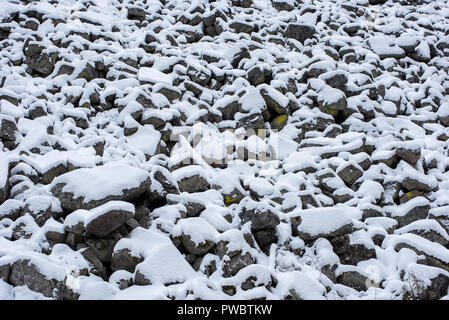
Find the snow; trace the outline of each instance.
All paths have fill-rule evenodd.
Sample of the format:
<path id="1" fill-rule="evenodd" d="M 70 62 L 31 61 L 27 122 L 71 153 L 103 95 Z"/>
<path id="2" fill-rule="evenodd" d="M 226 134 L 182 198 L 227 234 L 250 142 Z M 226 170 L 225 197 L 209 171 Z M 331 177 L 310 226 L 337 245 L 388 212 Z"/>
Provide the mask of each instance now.
<path id="1" fill-rule="evenodd" d="M 99 200 L 111 195 L 122 195 L 124 189 L 136 188 L 149 177 L 149 173 L 141 169 L 132 166 L 123 161 L 114 161 L 103 165 L 92 168 L 86 168 L 80 169 L 66 173 L 54 179 L 51 185 L 64 184 L 62 191 L 73 193 L 75 198 L 82 197 L 86 203 L 92 200 Z"/>
<path id="2" fill-rule="evenodd" d="M 319 101 L 323 101 L 325 106 L 327 106 L 337 102 L 342 99 L 345 98 L 345 94 L 340 90 L 336 89 L 337 88 L 326 87 L 321 90 L 318 95 L 318 99 Z"/>
<path id="3" fill-rule="evenodd" d="M 436 220 L 430 219 L 425 219 L 421 220 L 415 221 L 401 228 L 394 231 L 395 234 L 406 234 L 412 231 L 422 231 L 426 232 L 433 231 L 437 233 L 442 236 L 445 240 L 449 241 L 449 236 L 447 232 Z"/>
<path id="4" fill-rule="evenodd" d="M 140 68 L 137 76 L 139 81 L 142 81 L 156 83 L 163 83 L 171 85 L 172 83 L 172 78 L 171 76 L 164 73 L 155 68 L 141 67 L 143 68 Z"/>
<path id="5" fill-rule="evenodd" d="M 258 178 L 252 177 L 249 179 L 244 181 L 244 184 L 249 186 L 248 187 L 259 195 L 262 196 L 269 195 L 273 193 L 274 192 L 274 188 L 272 184 L 270 182 L 263 178 Z"/>
<path id="6" fill-rule="evenodd" d="M 90 214 L 84 222 L 87 224 L 92 221 L 103 215 L 108 213 L 108 212 L 116 210 L 121 211 L 125 211 L 134 213 L 135 211 L 134 205 L 131 203 L 126 202 L 122 201 L 109 201 L 109 202 L 90 210 Z"/>
<path id="7" fill-rule="evenodd" d="M 143 274 L 153 285 L 179 282 L 183 282 L 196 276 L 195 272 L 181 254 L 174 246 L 168 238 L 152 231 L 146 231 L 145 241 L 144 243 L 145 250 L 144 252 L 145 260 L 136 267 L 136 272 Z M 138 236 L 137 241 L 141 241 Z"/>
<path id="8" fill-rule="evenodd" d="M 397 46 L 393 38 L 392 37 L 380 36 L 376 36 L 369 39 L 369 44 L 373 51 L 380 56 L 391 55 L 400 55 L 404 54 L 404 50 Z"/>
<path id="9" fill-rule="evenodd" d="M 175 236 L 185 235 L 189 235 L 191 240 L 197 245 L 209 241 L 215 242 L 216 238 L 218 237 L 218 233 L 214 227 L 206 220 L 200 217 L 193 217 L 179 220 L 175 227 L 172 230 L 172 235 Z"/>
<path id="10" fill-rule="evenodd" d="M 290 294 L 290 290 L 293 290 L 301 299 L 308 300 L 323 300 L 324 296 L 325 288 L 317 281 L 308 276 L 307 273 L 299 271 L 294 271 L 290 272 L 282 273 L 279 278 L 279 282 L 276 288 L 276 292 L 281 295 L 287 296 Z"/>
<path id="11" fill-rule="evenodd" d="M 8 158 L 4 152 L 0 152 L 0 188 L 2 188 L 6 186 L 7 181 L 9 174 L 9 162 Z"/>
<path id="12" fill-rule="evenodd" d="M 386 240 L 385 246 L 390 246 L 394 247 L 398 244 L 405 244 L 410 246 L 425 254 L 435 258 L 447 264 L 449 261 L 449 250 L 440 244 L 435 242 L 430 241 L 412 233 L 408 233 L 392 237 L 387 242 Z"/>
<path id="13" fill-rule="evenodd" d="M 328 234 L 337 230 L 346 225 L 352 225 L 353 219 L 358 219 L 362 213 L 355 208 L 349 207 L 345 205 L 340 205 L 335 207 L 315 208 L 303 210 L 297 213 L 291 213 L 290 216 L 300 215 L 302 221 L 298 228 L 298 232 L 305 232 L 313 236 L 316 236 L 322 234 Z"/>
<path id="14" fill-rule="evenodd" d="M 153 155 L 156 153 L 157 147 L 161 137 L 161 133 L 154 129 L 153 125 L 145 125 L 138 128 L 137 132 L 130 136 L 125 138 L 127 142 L 130 147 L 141 151 L 145 154 L 149 155 Z"/>
<path id="15" fill-rule="evenodd" d="M 209 180 L 209 178 L 206 172 L 202 167 L 198 165 L 194 166 L 184 167 L 176 170 L 172 172 L 173 175 L 176 180 L 177 181 L 197 175 L 202 178 Z"/>
<path id="16" fill-rule="evenodd" d="M 43 0 L 36 2 L 2 1 L 1 12 L 0 88 L 0 266 L 29 258 L 44 277 L 66 286 L 76 284 L 78 299 L 210 299 L 233 300 L 260 299 L 404 299 L 411 295 L 410 284 L 416 276 L 426 287 L 435 284 L 436 276 L 446 277 L 449 260 L 449 161 L 448 157 L 449 85 L 448 2 L 439 0 L 405 5 L 404 1 L 388 1 L 379 6 L 366 0 L 328 1 L 254 0 L 248 9 L 226 1 L 62 1 Z M 126 211 L 132 218 L 101 238 L 84 232 L 85 226 L 115 210 Z M 0 299 L 50 299 L 38 292 L 0 280 Z M 125 249 L 140 260 L 135 271 L 112 270 L 110 254 Z M 34 62 L 47 56 L 26 56 L 28 44 L 43 45 L 45 54 L 58 54 L 47 75 L 35 69 Z M 337 235 L 370 251 L 353 253 L 362 260 L 346 265 L 336 247 Z M 285 38 L 289 23 L 313 27 L 314 35 L 305 42 Z M 338 277 L 345 272 L 356 272 L 379 285 L 362 290 Z M 268 217 L 274 225 L 258 231 L 241 221 L 244 209 L 255 220 Z M 348 187 L 338 174 L 350 164 L 363 173 L 354 184 Z M 264 69 L 265 81 L 254 87 L 247 74 L 254 68 Z M 401 147 L 421 154 L 413 166 L 397 152 Z M 190 192 L 186 178 L 193 182 L 198 176 L 206 181 L 204 190 Z M 251 34 L 234 32 L 233 21 L 253 26 Z M 419 207 L 430 213 L 410 222 L 404 217 Z M 205 243 L 212 246 L 205 254 L 192 254 L 190 246 Z M 130 7 L 145 11 L 142 23 L 127 15 Z M 293 7 L 292 11 L 277 11 L 276 4 L 280 1 Z M 84 274 L 74 279 L 68 277 L 75 268 Z M 448 292 L 439 292 L 437 299 L 449 300 Z M 65 208 L 70 197 L 79 207 Z M 225 286 L 235 286 L 235 295 L 229 295 Z M 248 279 L 254 280 L 255 288 L 245 288 Z M 167 91 L 175 91 L 177 98 L 168 97 Z M 94 256 L 106 255 L 100 263 Z M 107 269 L 104 277 L 95 274 Z M 61 236 L 60 244 L 51 238 Z"/>
<path id="17" fill-rule="evenodd" d="M 262 110 L 266 105 L 265 101 L 258 90 L 255 88 L 250 88 L 238 101 L 244 111 L 250 111 L 256 109 Z"/>
<path id="18" fill-rule="evenodd" d="M 423 207 L 428 206 L 431 204 L 430 203 L 426 198 L 418 196 L 410 200 L 404 204 L 395 208 L 395 209 L 392 213 L 392 217 L 398 216 L 402 216 L 401 217 L 405 215 L 413 209 L 417 207 Z"/>
<path id="19" fill-rule="evenodd" d="M 284 161 L 284 168 L 287 172 L 294 171 L 299 171 L 305 168 L 311 167 L 317 169 L 317 166 L 314 160 L 317 157 L 312 154 L 306 151 L 298 151 L 300 152 L 291 153 Z"/>

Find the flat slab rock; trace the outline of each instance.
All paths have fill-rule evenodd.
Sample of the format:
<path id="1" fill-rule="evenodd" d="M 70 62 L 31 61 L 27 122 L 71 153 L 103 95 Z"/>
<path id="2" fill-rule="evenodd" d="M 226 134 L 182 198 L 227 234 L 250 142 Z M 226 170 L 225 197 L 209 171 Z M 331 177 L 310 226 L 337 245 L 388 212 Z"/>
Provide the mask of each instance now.
<path id="1" fill-rule="evenodd" d="M 148 172 L 136 167 L 134 167 L 124 162 L 116 161 L 92 168 L 85 168 L 72 171 L 55 178 L 52 184 L 51 191 L 55 197 L 59 198 L 61 205 L 65 210 L 72 211 L 79 209 L 91 209 L 101 205 L 111 200 L 120 200 L 129 201 L 135 199 L 148 190 L 150 183 L 150 176 Z"/>
<path id="2" fill-rule="evenodd" d="M 80 234 L 85 231 L 98 237 L 104 237 L 121 226 L 127 221 L 134 216 L 135 208 L 132 203 L 121 201 L 110 201 L 106 203 L 90 210 L 80 209 L 73 212 L 66 217 L 64 224 L 65 229 L 71 232 Z"/>
<path id="3" fill-rule="evenodd" d="M 305 240 L 312 240 L 324 237 L 333 237 L 338 235 L 342 235 L 353 232 L 353 219 L 360 219 L 361 213 L 358 209 L 344 205 L 340 206 L 307 209 L 297 212 L 298 211 L 291 212 L 291 217 L 297 216 L 301 216 L 301 222 L 298 226 L 297 229 L 299 237 Z"/>

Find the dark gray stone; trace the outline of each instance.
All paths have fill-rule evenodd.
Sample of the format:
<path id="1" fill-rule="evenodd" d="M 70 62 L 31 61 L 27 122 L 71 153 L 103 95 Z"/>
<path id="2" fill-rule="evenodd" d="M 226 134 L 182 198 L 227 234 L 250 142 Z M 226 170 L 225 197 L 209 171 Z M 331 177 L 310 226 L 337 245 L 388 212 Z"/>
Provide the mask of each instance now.
<path id="1" fill-rule="evenodd" d="M 399 228 L 407 225 L 415 221 L 427 218 L 430 209 L 430 205 L 421 205 L 423 206 L 418 206 L 414 207 L 405 214 L 405 215 L 401 216 L 397 216 L 393 217 L 398 221 L 398 226 Z"/>
<path id="2" fill-rule="evenodd" d="M 337 236 L 332 239 L 331 242 L 334 252 L 339 256 L 341 263 L 345 264 L 356 265 L 361 261 L 363 261 L 376 258 L 376 252 L 374 248 L 368 248 L 362 244 L 350 244 L 349 234 L 342 236 Z"/>
<path id="3" fill-rule="evenodd" d="M 276 227 L 280 222 L 279 218 L 273 211 L 266 209 L 259 211 L 255 209 L 249 209 L 243 208 L 239 214 L 240 219 L 242 224 L 251 221 L 251 229 L 254 233 L 254 231 L 259 231 L 265 229 L 272 229 Z"/>
<path id="4" fill-rule="evenodd" d="M 250 34 L 254 29 L 253 25 L 249 23 L 245 23 L 240 21 L 235 21 L 237 22 L 232 22 L 229 26 L 237 33 L 246 33 Z"/>
<path id="5" fill-rule="evenodd" d="M 5 116 L 1 117 L 0 118 L 1 119 L 0 126 L 0 138 L 5 146 L 9 147 L 13 145 L 16 139 L 15 135 L 17 131 L 17 127 L 14 118 Z"/>
<path id="6" fill-rule="evenodd" d="M 244 254 L 238 254 L 229 258 L 230 259 L 225 259 L 222 268 L 223 273 L 223 277 L 231 277 L 237 274 L 238 271 L 251 264 L 257 263 L 256 262 L 256 258 L 252 257 L 248 252 Z"/>
<path id="7" fill-rule="evenodd" d="M 265 229 L 254 232 L 254 237 L 258 245 L 261 249 L 263 252 L 268 253 L 271 245 L 273 243 L 277 243 L 278 239 L 275 228 L 267 228 L 269 229 Z"/>
<path id="8" fill-rule="evenodd" d="M 99 78 L 99 72 L 94 68 L 96 67 L 92 66 L 90 62 L 87 62 L 84 67 L 82 71 L 78 74 L 77 78 L 81 78 L 84 79 L 89 82 L 97 78 Z"/>
<path id="9" fill-rule="evenodd" d="M 366 291 L 367 289 L 367 284 L 370 280 L 356 271 L 348 271 L 350 272 L 345 272 L 337 277 L 337 282 L 344 285 L 352 288 L 358 291 Z"/>
<path id="10" fill-rule="evenodd" d="M 55 64 L 59 60 L 59 56 L 57 52 L 47 53 L 43 52 L 45 47 L 39 43 L 31 41 L 26 41 L 24 48 L 24 53 L 27 58 L 25 62 L 29 68 L 45 76 L 50 74 L 53 72 Z"/>
<path id="11" fill-rule="evenodd" d="M 181 179 L 178 183 L 179 190 L 182 192 L 188 192 L 190 193 L 201 192 L 206 190 L 210 188 L 209 182 L 199 175 L 197 174 L 190 177 L 188 177 Z"/>
<path id="12" fill-rule="evenodd" d="M 125 223 L 134 216 L 134 212 L 123 210 L 113 209 L 105 213 L 92 220 L 85 226 L 85 230 L 89 233 L 99 237 L 103 237 L 109 234 L 118 228 Z"/>
<path id="13" fill-rule="evenodd" d="M 432 191 L 435 188 L 430 185 L 424 182 L 411 177 L 406 177 L 402 182 L 402 188 L 403 186 L 406 190 L 411 191 L 416 190 L 426 192 Z"/>
<path id="14" fill-rule="evenodd" d="M 0 280 L 3 280 L 4 282 L 8 282 L 10 270 L 10 264 L 8 263 L 0 263 Z"/>
<path id="15" fill-rule="evenodd" d="M 115 245 L 117 241 L 114 239 L 103 239 L 89 238 L 91 239 L 86 239 L 85 242 L 96 256 L 97 256 L 100 261 L 104 263 L 109 263 L 111 262 L 113 250 Z"/>
<path id="16" fill-rule="evenodd" d="M 363 174 L 363 171 L 361 170 L 357 167 L 351 164 L 349 164 L 342 169 L 337 172 L 337 175 L 349 186 L 353 185 L 356 180 L 360 178 Z"/>
<path id="17" fill-rule="evenodd" d="M 146 15 L 146 13 L 144 9 L 137 7 L 131 7 L 127 9 L 127 15 L 128 19 L 133 20 L 137 20 L 142 21 L 145 19 Z"/>
<path id="18" fill-rule="evenodd" d="M 76 299 L 77 295 L 73 293 L 70 289 L 66 287 L 64 282 L 53 279 L 49 279 L 46 275 L 42 274 L 37 266 L 26 258 L 25 260 L 19 260 L 12 264 L 9 275 L 9 282 L 15 286 L 21 286 L 26 285 L 30 290 L 41 293 L 45 296 L 60 299 Z"/>
<path id="19" fill-rule="evenodd" d="M 215 245 L 214 241 L 206 240 L 205 242 L 199 243 L 198 244 L 191 240 L 191 239 L 190 235 L 183 234 L 181 238 L 182 243 L 187 252 L 191 254 L 199 255 L 203 255 L 212 249 Z"/>
<path id="20" fill-rule="evenodd" d="M 107 271 L 103 264 L 91 248 L 85 248 L 81 253 L 82 255 L 88 262 L 90 266 L 90 272 L 93 274 L 103 278 L 104 279 L 106 279 Z"/>
<path id="21" fill-rule="evenodd" d="M 416 148 L 399 147 L 396 151 L 396 155 L 407 162 L 412 165 L 415 165 L 418 161 L 421 156 L 421 149 L 419 148 L 414 149 Z"/>
<path id="22" fill-rule="evenodd" d="M 315 27 L 306 24 L 294 23 L 289 23 L 286 30 L 286 34 L 285 32 L 287 38 L 291 38 L 303 43 L 308 39 L 309 39 L 313 38 L 316 33 L 316 31 Z"/>
<path id="23" fill-rule="evenodd" d="M 122 249 L 124 250 L 115 251 L 112 256 L 111 265 L 112 270 L 116 271 L 117 270 L 126 270 L 132 273 L 135 271 L 136 266 L 144 260 L 143 257 L 137 256 L 137 257 L 132 255 L 130 250 L 128 249 Z"/>
<path id="24" fill-rule="evenodd" d="M 106 196 L 105 198 L 96 200 L 88 201 L 84 202 L 84 197 L 75 197 L 73 193 L 67 191 L 63 191 L 65 184 L 61 183 L 56 184 L 50 189 L 54 196 L 58 197 L 61 203 L 62 208 L 68 211 L 73 211 L 79 209 L 91 209 L 101 205 L 109 201 L 114 200 L 132 201 L 147 191 L 151 181 L 149 177 L 140 184 L 140 185 L 134 188 L 128 189 L 123 189 L 121 195 L 116 195 Z"/>
<path id="25" fill-rule="evenodd" d="M 254 86 L 256 86 L 260 84 L 265 82 L 265 71 L 259 66 L 254 66 L 254 67 L 248 70 L 247 75 L 249 82 Z"/>
<path id="26" fill-rule="evenodd" d="M 272 4 L 275 9 L 279 11 L 291 11 L 295 8 L 289 2 L 281 0 L 272 0 Z"/>

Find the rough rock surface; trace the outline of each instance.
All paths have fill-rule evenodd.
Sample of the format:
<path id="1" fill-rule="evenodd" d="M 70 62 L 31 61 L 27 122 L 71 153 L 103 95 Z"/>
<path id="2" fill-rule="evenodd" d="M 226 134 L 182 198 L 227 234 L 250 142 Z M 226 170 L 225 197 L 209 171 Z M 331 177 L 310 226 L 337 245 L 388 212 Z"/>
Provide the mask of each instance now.
<path id="1" fill-rule="evenodd" d="M 32 1 L 1 1 L 0 18 L 0 299 L 8 299 L 288 299 L 448 299 L 449 259 L 449 2 L 442 0 L 358 0 L 338 1 L 316 0 L 191 0 Z"/>

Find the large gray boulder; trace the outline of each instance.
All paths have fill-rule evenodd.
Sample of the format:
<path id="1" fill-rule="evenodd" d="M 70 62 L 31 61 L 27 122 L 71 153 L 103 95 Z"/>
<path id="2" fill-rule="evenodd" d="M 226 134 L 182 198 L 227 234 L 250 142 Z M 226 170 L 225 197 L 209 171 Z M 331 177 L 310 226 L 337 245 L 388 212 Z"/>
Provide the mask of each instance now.
<path id="1" fill-rule="evenodd" d="M 17 131 L 17 127 L 15 119 L 12 116 L 0 114 L 0 138 L 5 147 L 11 149 L 15 144 L 16 137 L 15 136 Z"/>
<path id="2" fill-rule="evenodd" d="M 317 32 L 314 26 L 308 25 L 309 24 L 295 23 L 290 23 L 287 27 L 285 33 L 286 37 L 294 39 L 302 43 L 303 43 L 308 39 L 310 39 L 314 37 L 314 36 Z"/>
<path id="3" fill-rule="evenodd" d="M 142 257 L 133 255 L 131 251 L 128 249 L 120 249 L 122 250 L 114 251 L 112 255 L 111 266 L 112 270 L 116 271 L 117 270 L 126 270 L 130 272 L 134 272 L 137 265 L 143 261 L 145 259 Z"/>
<path id="4" fill-rule="evenodd" d="M 418 196 L 399 206 L 395 208 L 394 212 L 392 212 L 391 216 L 398 221 L 398 227 L 402 227 L 411 223 L 415 221 L 427 218 L 430 208 L 430 203 L 425 197 Z"/>
<path id="5" fill-rule="evenodd" d="M 109 234 L 118 228 L 134 216 L 135 209 L 133 204 L 121 201 L 111 201 L 99 207 L 90 210 L 91 215 L 86 222 L 85 229 L 88 233 L 92 234 L 98 237 L 103 237 Z"/>
<path id="6" fill-rule="evenodd" d="M 79 209 L 90 209 L 101 205 L 112 200 L 119 200 L 130 201 L 135 199 L 147 191 L 150 184 L 150 176 L 148 172 L 120 161 L 114 161 L 101 166 L 78 169 L 64 174 L 54 179 L 51 186 L 51 192 L 61 201 L 61 205 L 65 210 L 72 211 Z"/>
<path id="7" fill-rule="evenodd" d="M 21 286 L 26 285 L 31 290 L 40 293 L 46 297 L 49 297 L 59 299 L 68 299 L 73 300 L 78 298 L 78 295 L 65 285 L 65 278 L 57 279 L 58 278 L 53 278 L 46 274 L 39 268 L 39 264 L 29 259 L 20 259 L 12 264 L 9 271 L 9 282 L 15 286 Z"/>
<path id="8" fill-rule="evenodd" d="M 51 74 L 53 72 L 55 65 L 59 58 L 58 53 L 54 51 L 48 52 L 43 44 L 33 41 L 26 42 L 24 47 L 24 51 L 26 58 L 27 58 L 25 62 L 28 66 L 32 70 L 46 76 Z"/>

